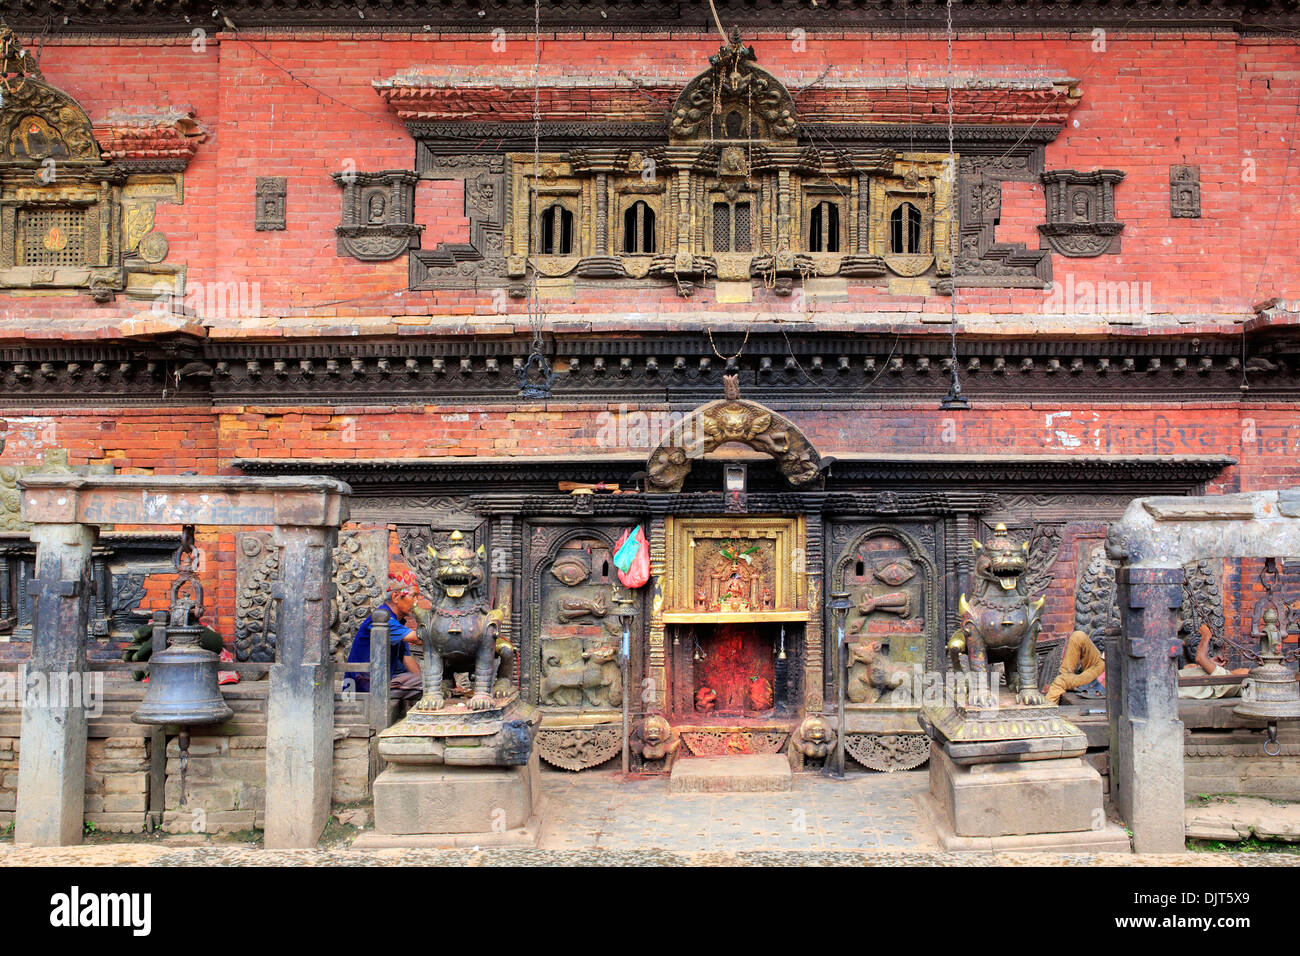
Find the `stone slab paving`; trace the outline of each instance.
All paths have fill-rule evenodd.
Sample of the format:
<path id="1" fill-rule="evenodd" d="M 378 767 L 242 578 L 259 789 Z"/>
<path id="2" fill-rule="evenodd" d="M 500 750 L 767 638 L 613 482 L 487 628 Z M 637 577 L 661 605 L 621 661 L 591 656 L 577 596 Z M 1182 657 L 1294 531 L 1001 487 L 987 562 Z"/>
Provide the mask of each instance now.
<path id="1" fill-rule="evenodd" d="M 1186 809 L 1186 834 L 1188 838 L 1211 840 L 1240 841 L 1253 836 L 1259 839 L 1292 842 L 1300 841 L 1300 804 L 1249 797 L 1213 797 L 1209 802 L 1193 801 Z"/>
<path id="2" fill-rule="evenodd" d="M 197 846 L 198 837 L 174 838 L 61 848 L 30 848 L 0 842 L 0 866 L 414 866 L 1008 866 L 1298 866 L 1300 853 L 1219 852 L 1166 855 L 1000 852 L 943 852 L 923 816 L 917 799 L 928 787 L 927 771 L 891 774 L 857 773 L 840 782 L 811 775 L 797 775 L 789 792 L 669 794 L 665 778 L 625 779 L 614 773 L 543 772 L 543 784 L 549 803 L 538 849 L 501 848 L 356 850 L 345 844 L 308 850 L 267 850 L 256 844 L 226 842 L 219 838 Z"/>

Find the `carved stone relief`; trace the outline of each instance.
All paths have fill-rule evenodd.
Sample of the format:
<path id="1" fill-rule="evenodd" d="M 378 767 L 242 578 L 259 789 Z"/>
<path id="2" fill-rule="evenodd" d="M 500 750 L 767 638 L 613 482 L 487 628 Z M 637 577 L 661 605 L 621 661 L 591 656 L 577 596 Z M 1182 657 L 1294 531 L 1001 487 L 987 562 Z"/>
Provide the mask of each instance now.
<path id="1" fill-rule="evenodd" d="M 506 158 L 500 155 L 458 155 L 436 156 L 420 151 L 417 172 L 420 179 L 461 181 L 464 194 L 463 210 L 469 222 L 467 240 L 463 242 L 441 242 L 432 250 L 418 250 L 411 253 L 410 284 L 411 289 L 465 288 L 486 277 L 498 278 L 504 285 L 506 272 L 504 228 L 508 198 L 505 172 Z"/>
<path id="2" fill-rule="evenodd" d="M 258 176 L 256 180 L 255 209 L 255 231 L 278 231 L 286 229 L 287 177 L 268 177 Z"/>
<path id="3" fill-rule="evenodd" d="M 1047 224 L 1038 226 L 1043 246 L 1067 257 L 1095 257 L 1106 253 L 1117 254 L 1120 250 L 1120 235 L 1124 224 L 1115 219 L 1114 188 L 1124 177 L 1124 173 L 1117 170 L 1104 169 L 1091 172 L 1068 170 L 1042 172 L 1040 178 L 1044 186 L 1047 206 Z"/>
<path id="4" fill-rule="evenodd" d="M 1045 250 L 1030 250 L 1022 243 L 996 243 L 996 229 L 1002 212 L 1002 182 L 1027 182 L 1037 180 L 1036 171 L 1041 169 L 1041 147 L 1029 155 L 983 156 L 963 156 L 960 161 L 959 204 L 960 233 L 956 280 L 962 286 L 1004 287 L 1009 286 L 1044 287 L 1051 280 L 1051 256 Z"/>
<path id="5" fill-rule="evenodd" d="M 1200 166 L 1170 165 L 1170 218 L 1201 218 Z"/>
<path id="6" fill-rule="evenodd" d="M 563 728 L 555 729 L 544 727 L 538 731 L 535 743 L 539 757 L 551 765 L 565 770 L 576 771 L 593 768 L 614 758 L 621 752 L 621 727 L 614 725 L 602 725 L 588 728 Z"/>
<path id="7" fill-rule="evenodd" d="M 537 703 L 544 708 L 572 713 L 609 712 L 622 708 L 624 691 L 619 659 L 622 630 L 615 613 L 613 601 L 618 588 L 608 540 L 575 529 L 533 569 L 533 593 L 538 596 L 531 646 L 537 657 Z"/>
<path id="8" fill-rule="evenodd" d="M 915 769 L 928 761 L 930 754 L 930 739 L 924 734 L 879 734 L 871 733 L 859 734 L 851 733 L 846 736 L 845 751 L 857 762 L 868 769 L 884 772 Z"/>
<path id="9" fill-rule="evenodd" d="M 832 588 L 847 592 L 852 605 L 844 622 L 850 662 L 845 694 L 852 704 L 889 703 L 892 691 L 906 684 L 914 665 L 930 668 L 936 660 L 939 632 L 937 580 L 931 545 L 925 547 L 914 533 L 923 526 L 910 524 L 905 532 L 901 527 L 881 525 L 857 529 L 857 534 L 841 548 L 832 570 Z"/>
<path id="10" fill-rule="evenodd" d="M 378 261 L 391 260 L 407 250 L 418 248 L 420 235 L 424 227 L 413 223 L 415 173 L 405 170 L 387 170 L 373 173 L 354 171 L 331 174 L 334 181 L 343 188 L 342 223 L 335 230 L 338 240 L 338 253 L 364 261 Z"/>
<path id="11" fill-rule="evenodd" d="M 815 448 L 793 423 L 762 405 L 738 399 L 726 399 L 702 405 L 675 426 L 650 456 L 647 465 L 647 490 L 659 492 L 675 492 L 680 490 L 693 461 L 728 443 L 737 442 L 774 457 L 784 477 L 794 488 L 807 489 L 815 486 L 819 478 L 821 459 Z"/>
<path id="12" fill-rule="evenodd" d="M 387 530 L 340 531 L 338 545 L 333 551 L 335 596 L 331 604 L 331 655 L 337 660 L 344 660 L 360 624 L 383 599 L 387 582 Z M 279 552 L 268 532 L 241 532 L 236 534 L 236 577 L 235 654 L 240 661 L 274 662 L 277 642 L 275 627 L 276 612 L 271 596 L 279 571 Z"/>

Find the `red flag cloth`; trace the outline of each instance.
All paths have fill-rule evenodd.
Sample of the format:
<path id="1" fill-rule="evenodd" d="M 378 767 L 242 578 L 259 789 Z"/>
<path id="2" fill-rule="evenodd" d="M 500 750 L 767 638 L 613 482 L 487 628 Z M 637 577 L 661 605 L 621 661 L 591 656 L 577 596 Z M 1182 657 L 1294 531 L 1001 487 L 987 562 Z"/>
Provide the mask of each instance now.
<path id="1" fill-rule="evenodd" d="M 636 534 L 635 544 L 636 552 L 632 562 L 626 571 L 615 567 L 618 578 L 623 585 L 632 589 L 638 588 L 646 584 L 649 579 L 650 565 L 648 543 L 641 529 L 639 525 L 633 529 L 624 531 L 616 543 L 613 551 L 617 552 L 627 543 L 630 536 Z"/>

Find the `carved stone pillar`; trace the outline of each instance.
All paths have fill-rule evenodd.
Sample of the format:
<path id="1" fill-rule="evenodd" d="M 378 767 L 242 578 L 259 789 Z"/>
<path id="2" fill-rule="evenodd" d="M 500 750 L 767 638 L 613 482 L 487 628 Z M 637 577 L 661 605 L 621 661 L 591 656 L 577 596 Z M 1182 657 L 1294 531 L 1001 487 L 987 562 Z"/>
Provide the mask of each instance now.
<path id="1" fill-rule="evenodd" d="M 870 177 L 865 173 L 859 173 L 857 185 L 858 198 L 857 233 L 856 252 L 860 255 L 868 255 L 870 251 Z"/>
<path id="2" fill-rule="evenodd" d="M 780 169 L 778 173 L 777 238 L 777 251 L 788 251 L 791 247 L 791 175 L 789 169 Z"/>
<path id="3" fill-rule="evenodd" d="M 677 244 L 676 251 L 678 256 L 689 255 L 693 247 L 691 239 L 692 215 L 692 187 L 689 169 L 680 169 L 677 175 L 677 197 L 678 201 Z"/>
<path id="4" fill-rule="evenodd" d="M 332 551 L 337 542 L 337 528 L 277 526 L 273 538 L 281 553 L 281 576 L 272 595 L 277 607 L 278 660 L 271 667 L 267 726 L 275 730 L 267 736 L 265 846 L 278 848 L 313 847 L 329 818 L 332 786 L 334 702 L 332 664 L 329 652 L 330 603 L 333 589 Z"/>
<path id="5" fill-rule="evenodd" d="M 806 513 L 806 535 L 803 570 L 806 574 L 806 593 L 809 617 L 805 632 L 804 675 L 805 713 L 820 713 L 825 699 L 823 692 L 824 656 L 824 625 L 823 596 L 825 537 L 823 516 L 820 510 L 821 499 L 818 495 L 816 501 Z M 796 568 L 796 574 L 802 569 Z"/>
<path id="6" fill-rule="evenodd" d="M 649 526 L 650 571 L 651 577 L 651 597 L 647 635 L 648 644 L 646 656 L 645 675 L 651 682 L 648 689 L 652 695 L 642 694 L 643 709 L 663 711 L 667 703 L 667 673 L 665 653 L 665 624 L 663 618 L 663 589 L 666 570 L 666 521 L 663 514 L 652 516 Z M 625 688 L 624 693 L 632 693 L 631 688 Z"/>
<path id="7" fill-rule="evenodd" d="M 610 251 L 609 246 L 608 193 L 608 175 L 602 171 L 595 176 L 595 255 L 608 255 Z"/>
<path id="8" fill-rule="evenodd" d="M 79 845 L 83 831 L 87 720 L 84 706 L 86 683 L 90 677 L 86 662 L 86 638 L 90 608 L 91 552 L 98 532 L 96 527 L 78 524 L 36 523 L 29 534 L 36 546 L 31 657 L 23 673 L 24 700 L 22 713 L 18 788 L 15 821 L 15 842 L 40 846 Z"/>
<path id="9" fill-rule="evenodd" d="M 1144 853 L 1171 853 L 1184 851 L 1185 843 L 1184 815 L 1183 726 L 1178 717 L 1176 658 L 1182 647 L 1178 634 L 1183 578 L 1182 568 L 1136 568 L 1118 567 L 1116 577 L 1122 632 L 1106 655 L 1110 729 L 1111 788 L 1117 807 L 1133 833 L 1134 851 Z"/>

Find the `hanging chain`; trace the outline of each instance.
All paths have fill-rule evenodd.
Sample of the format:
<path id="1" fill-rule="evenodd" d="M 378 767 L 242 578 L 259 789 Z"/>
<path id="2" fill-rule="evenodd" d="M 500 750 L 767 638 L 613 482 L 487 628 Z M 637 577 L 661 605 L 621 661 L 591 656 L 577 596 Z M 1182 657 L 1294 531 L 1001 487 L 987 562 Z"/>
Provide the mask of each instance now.
<path id="1" fill-rule="evenodd" d="M 969 409 L 969 402 L 962 393 L 958 370 L 957 333 L 957 275 L 959 244 L 959 232 L 956 226 L 955 206 L 959 192 L 957 185 L 958 175 L 954 139 L 954 85 L 952 0 L 947 0 L 946 8 L 947 60 L 947 129 L 948 143 L 947 174 L 949 178 L 948 203 L 948 229 L 950 293 L 950 389 L 939 405 L 943 409 Z"/>

